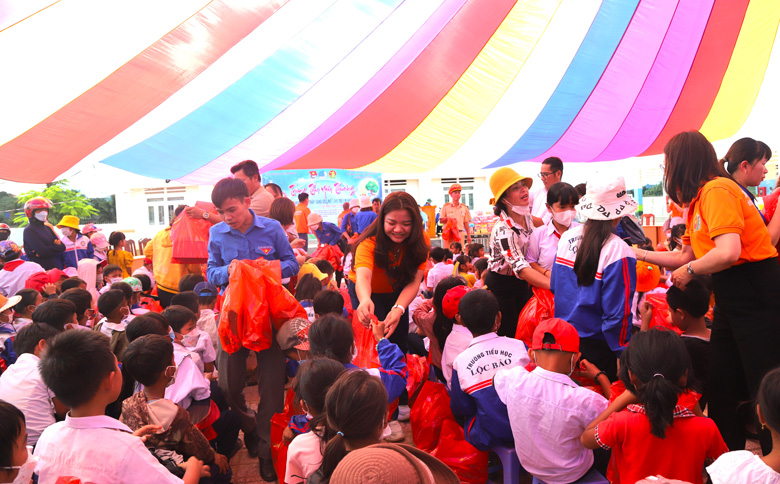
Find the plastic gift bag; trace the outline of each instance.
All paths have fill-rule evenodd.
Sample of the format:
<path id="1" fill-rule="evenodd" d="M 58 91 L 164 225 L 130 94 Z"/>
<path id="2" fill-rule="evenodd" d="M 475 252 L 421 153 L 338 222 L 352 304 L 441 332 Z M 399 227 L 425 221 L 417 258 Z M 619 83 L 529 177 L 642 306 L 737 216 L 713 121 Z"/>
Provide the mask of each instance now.
<path id="1" fill-rule="evenodd" d="M 208 260 L 208 246 L 210 223 L 203 219 L 195 219 L 188 217 L 183 210 L 175 219 L 171 228 L 171 237 L 173 245 L 171 262 L 181 264 L 195 264 L 206 263 Z M 213 205 L 202 202 L 195 204 L 208 211 L 210 206 L 213 212 Z"/>
<path id="2" fill-rule="evenodd" d="M 229 353 L 233 353 L 244 347 L 253 351 L 261 351 L 270 347 L 273 336 L 273 328 L 278 329 L 284 321 L 296 317 L 307 318 L 305 310 L 291 294 L 281 284 L 281 266 L 278 260 L 271 261 L 259 259 L 234 261 L 233 268 L 225 294 L 218 330 L 223 349 Z"/>
<path id="3" fill-rule="evenodd" d="M 479 450 L 465 440 L 464 429 L 452 418 L 447 418 L 443 423 L 437 448 L 431 454 L 439 459 L 454 471 L 462 483 L 477 484 L 482 484 L 487 481 L 488 473 L 488 452 Z"/>
<path id="4" fill-rule="evenodd" d="M 453 219 L 448 219 L 444 225 L 442 229 L 442 239 L 446 239 L 450 241 L 461 241 L 460 233 L 458 229 L 456 221 Z"/>
<path id="5" fill-rule="evenodd" d="M 554 317 L 554 295 L 548 290 L 535 287 L 533 289 L 534 295 L 527 303 L 519 315 L 515 338 L 524 342 L 526 346 L 531 347 L 532 340 L 534 331 L 540 322 Z"/>
<path id="6" fill-rule="evenodd" d="M 271 431 L 270 435 L 272 460 L 274 461 L 274 467 L 278 476 L 285 477 L 288 446 L 284 441 L 282 436 L 290 421 L 294 415 L 298 415 L 304 413 L 296 403 L 295 394 L 292 388 L 288 388 L 286 395 L 284 408 L 282 413 L 274 414 L 271 420 Z"/>
<path id="7" fill-rule="evenodd" d="M 428 358 L 417 355 L 409 354 L 406 356 L 407 362 L 408 375 L 406 388 L 410 399 L 410 406 L 412 403 L 412 399 L 414 395 L 420 388 L 427 379 L 429 374 L 430 368 Z"/>
<path id="8" fill-rule="evenodd" d="M 319 246 L 312 256 L 314 258 L 325 260 L 331 263 L 331 264 L 337 272 L 343 270 L 343 258 L 344 254 L 338 246 L 324 244 Z"/>
<path id="9" fill-rule="evenodd" d="M 653 309 L 650 324 L 650 329 L 657 326 L 675 331 L 679 334 L 683 332 L 678 328 L 672 325 L 670 321 L 670 309 L 666 300 L 666 294 L 645 294 L 645 302 L 650 303 Z"/>
<path id="10" fill-rule="evenodd" d="M 410 422 L 412 429 L 413 440 L 416 447 L 429 453 L 433 451 L 438 444 L 444 420 L 453 418 L 450 406 L 450 398 L 443 383 L 436 383 L 425 380 L 419 394 L 410 410 Z"/>
<path id="11" fill-rule="evenodd" d="M 372 331 L 364 326 L 357 318 L 357 313 L 353 313 L 352 324 L 354 338 L 354 342 L 357 353 L 356 357 L 352 363 L 361 368 L 377 368 L 381 366 L 376 348 L 376 343 Z M 374 315 L 373 319 L 376 323 L 376 318 Z"/>

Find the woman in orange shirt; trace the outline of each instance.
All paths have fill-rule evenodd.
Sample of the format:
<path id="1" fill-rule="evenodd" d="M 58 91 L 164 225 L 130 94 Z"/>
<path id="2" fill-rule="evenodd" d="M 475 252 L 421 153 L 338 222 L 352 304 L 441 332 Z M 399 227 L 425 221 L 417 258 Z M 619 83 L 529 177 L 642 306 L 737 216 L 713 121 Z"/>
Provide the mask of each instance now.
<path id="1" fill-rule="evenodd" d="M 386 337 L 405 353 L 407 349 L 408 317 L 408 307 L 418 292 L 427 260 L 429 248 L 423 233 L 422 222 L 417 203 L 411 195 L 403 192 L 394 192 L 387 197 L 381 207 L 377 222 L 364 231 L 354 246 L 353 253 L 354 260 L 349 277 L 353 284 L 358 304 L 355 310 L 360 321 L 367 327 L 373 314 L 385 324 Z"/>
<path id="2" fill-rule="evenodd" d="M 664 149 L 665 159 L 664 186 L 671 199 L 677 204 L 688 207 L 683 249 L 678 252 L 651 252 L 635 249 L 638 259 L 674 269 L 672 281 L 683 288 L 694 275 L 711 274 L 716 305 L 710 343 L 710 398 L 708 415 L 716 422 L 730 450 L 743 449 L 746 440 L 745 422 L 737 411 L 740 406 L 753 400 L 762 378 L 768 371 L 780 365 L 780 265 L 770 232 L 776 233 L 773 222 L 768 229 L 751 199 L 719 164 L 713 147 L 700 132 L 692 131 L 678 134 L 669 141 Z M 771 435 L 766 431 L 758 431 L 765 455 L 771 448 Z"/>

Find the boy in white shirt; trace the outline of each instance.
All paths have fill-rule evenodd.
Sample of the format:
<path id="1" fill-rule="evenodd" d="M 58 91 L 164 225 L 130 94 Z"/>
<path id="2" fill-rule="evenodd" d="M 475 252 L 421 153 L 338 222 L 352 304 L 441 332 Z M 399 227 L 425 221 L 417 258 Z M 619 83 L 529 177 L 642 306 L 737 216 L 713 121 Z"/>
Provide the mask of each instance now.
<path id="1" fill-rule="evenodd" d="M 427 279 L 427 287 L 429 292 L 433 292 L 438 282 L 447 277 L 453 275 L 453 267 L 452 263 L 453 255 L 450 250 L 439 247 L 433 247 L 430 252 L 430 258 L 434 265 L 428 272 Z"/>
<path id="2" fill-rule="evenodd" d="M 607 399 L 593 391 L 579 386 L 569 376 L 576 370 L 579 354 L 579 336 L 575 328 L 561 319 L 553 318 L 540 323 L 534 333 L 529 355 L 538 365 L 531 373 L 521 366 L 506 370 L 499 370 L 494 377 L 493 385 L 499 397 L 507 406 L 516 452 L 523 467 L 531 474 L 549 484 L 558 484 L 574 482 L 585 475 L 594 464 L 594 453 L 581 444 L 580 437 L 588 424 L 607 408 Z M 609 396 L 609 381 L 606 374 L 583 359 L 583 370 L 580 374 L 591 378 L 598 382 Z M 603 455 L 596 467 L 604 473 L 608 456 Z"/>
<path id="3" fill-rule="evenodd" d="M 41 359 L 40 372 L 44 382 L 62 403 L 70 408 L 65 420 L 49 426 L 39 438 L 34 454 L 38 459 L 36 470 L 40 484 L 52 484 L 61 476 L 74 476 L 85 482 L 97 482 L 107 484 L 132 482 L 179 483 L 197 483 L 201 477 L 209 476 L 202 462 L 193 457 L 188 460 L 183 480 L 176 477 L 157 461 L 144 444 L 128 427 L 117 420 L 104 415 L 105 407 L 118 399 L 122 386 L 122 375 L 107 336 L 91 331 L 66 331 L 54 338 Z"/>
<path id="4" fill-rule="evenodd" d="M 461 354 L 469 345 L 473 338 L 471 331 L 456 320 L 453 324 L 450 334 L 447 337 L 442 352 L 441 367 L 445 380 L 448 391 L 451 389 L 451 384 L 453 369 L 453 364 L 457 356 Z M 448 290 L 442 301 L 442 311 L 445 316 L 450 319 L 454 319 L 458 311 L 458 306 L 461 298 L 472 289 L 464 285 L 462 286 L 456 286 Z"/>
<path id="5" fill-rule="evenodd" d="M 174 334 L 174 360 L 177 366 L 177 373 L 173 383 L 166 389 L 165 398 L 170 400 L 188 410 L 193 401 L 201 401 L 209 399 L 211 395 L 210 382 L 204 375 L 205 365 L 199 354 L 182 345 L 183 331 L 190 332 L 195 322 L 195 316 L 190 310 L 182 306 L 172 305 L 163 311 L 162 315 L 168 322 Z"/>
<path id="6" fill-rule="evenodd" d="M 198 283 L 195 287 L 194 291 L 198 298 L 199 312 L 195 314 L 198 315 L 197 328 L 207 333 L 211 339 L 215 352 L 219 343 L 218 328 L 218 314 L 214 311 L 218 295 L 218 288 L 214 285 L 206 281 Z"/>
<path id="7" fill-rule="evenodd" d="M 33 323 L 22 328 L 16 336 L 14 345 L 18 355 L 16 362 L 7 369 L 0 377 L 0 399 L 12 404 L 25 414 L 29 445 L 35 445 L 42 432 L 49 426 L 55 423 L 55 413 L 63 418 L 68 409 L 56 400 L 41 378 L 38 367 L 39 360 L 49 341 L 60 332 L 56 327 L 40 323 Z"/>

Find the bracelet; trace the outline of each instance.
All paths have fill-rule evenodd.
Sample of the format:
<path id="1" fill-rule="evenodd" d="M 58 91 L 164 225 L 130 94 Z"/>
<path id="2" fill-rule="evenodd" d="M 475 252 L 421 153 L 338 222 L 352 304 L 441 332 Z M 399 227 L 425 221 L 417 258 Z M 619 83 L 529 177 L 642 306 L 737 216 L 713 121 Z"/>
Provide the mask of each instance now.
<path id="1" fill-rule="evenodd" d="M 399 304 L 395 304 L 391 309 L 392 310 L 396 308 L 397 308 L 401 309 L 402 313 L 403 314 L 406 310 L 407 309 L 403 306 Z"/>
<path id="2" fill-rule="evenodd" d="M 604 371 L 600 371 L 595 375 L 594 380 L 594 381 L 598 382 L 597 381 L 599 377 L 599 376 L 604 375 L 606 376 L 606 372 Z"/>
<path id="3" fill-rule="evenodd" d="M 645 250 L 645 252 L 643 256 L 643 259 L 641 260 L 646 261 L 646 257 L 648 253 L 648 250 Z"/>

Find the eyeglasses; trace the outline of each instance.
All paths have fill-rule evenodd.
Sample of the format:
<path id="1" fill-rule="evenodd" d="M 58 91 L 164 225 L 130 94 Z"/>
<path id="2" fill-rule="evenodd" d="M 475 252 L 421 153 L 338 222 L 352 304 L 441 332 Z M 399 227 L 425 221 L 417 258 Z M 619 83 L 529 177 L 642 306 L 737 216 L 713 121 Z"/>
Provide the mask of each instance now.
<path id="1" fill-rule="evenodd" d="M 554 174 L 552 173 L 546 173 L 542 172 L 538 174 L 538 177 L 543 180 L 547 178 L 548 176 L 552 176 Z"/>

